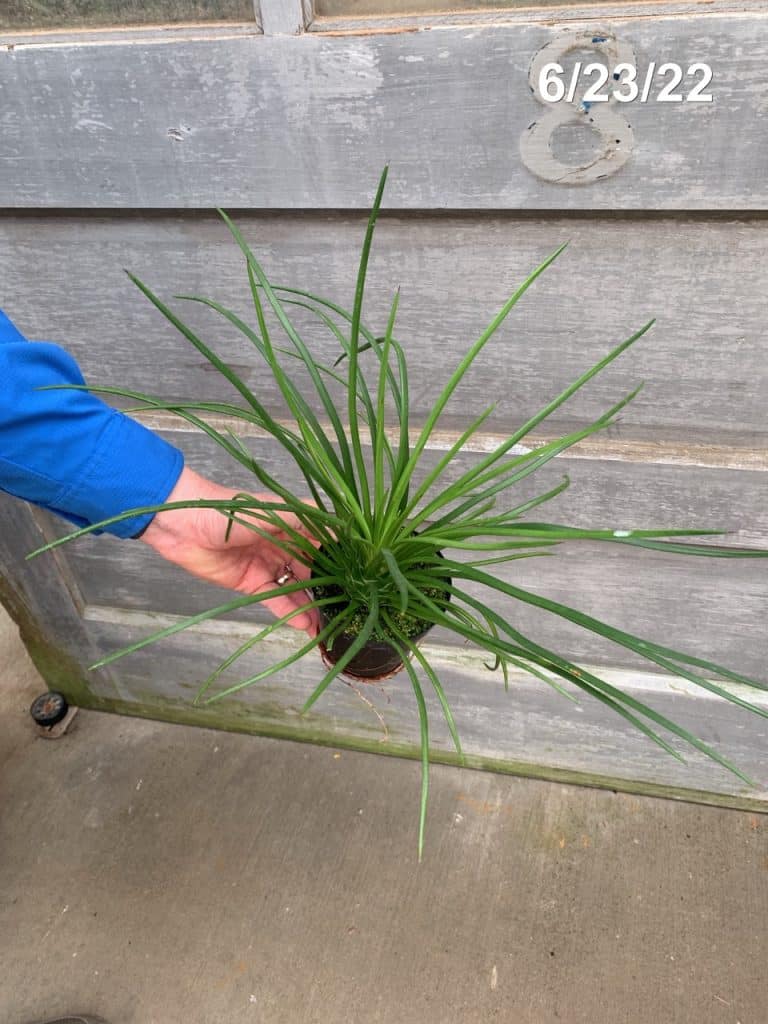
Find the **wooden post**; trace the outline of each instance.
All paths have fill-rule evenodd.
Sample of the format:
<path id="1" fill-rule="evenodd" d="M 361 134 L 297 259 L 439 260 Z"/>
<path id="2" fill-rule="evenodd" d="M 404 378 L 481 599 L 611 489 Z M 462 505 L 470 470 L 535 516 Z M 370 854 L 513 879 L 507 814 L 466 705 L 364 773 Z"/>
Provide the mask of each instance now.
<path id="1" fill-rule="evenodd" d="M 305 31 L 311 21 L 312 13 L 312 4 L 306 0 L 254 0 L 254 8 L 256 19 L 260 23 L 263 34 L 268 36 L 287 35 L 297 35 Z"/>

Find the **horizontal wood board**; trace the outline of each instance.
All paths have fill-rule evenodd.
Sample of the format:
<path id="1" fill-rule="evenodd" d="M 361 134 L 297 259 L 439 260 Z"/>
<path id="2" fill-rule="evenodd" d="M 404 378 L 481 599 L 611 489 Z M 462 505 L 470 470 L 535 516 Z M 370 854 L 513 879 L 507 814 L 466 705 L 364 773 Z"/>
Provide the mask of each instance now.
<path id="1" fill-rule="evenodd" d="M 453 710 L 469 763 L 532 773 L 563 771 L 641 787 L 655 784 L 670 794 L 676 788 L 765 802 L 768 771 L 765 721 L 723 702 L 691 696 L 686 687 L 651 674 L 611 671 L 607 677 L 732 757 L 758 784 L 753 790 L 696 752 L 683 752 L 688 763 L 682 766 L 597 702 L 579 694 L 576 705 L 538 680 L 513 672 L 508 693 L 499 674 L 486 671 L 480 659 L 460 651 L 426 647 L 432 659 Z M 357 691 L 342 682 L 335 683 L 305 717 L 300 715 L 301 707 L 324 672 L 317 656 L 307 656 L 291 669 L 206 708 L 189 707 L 200 682 L 232 648 L 248 636 L 232 622 L 164 641 L 162 651 L 136 653 L 120 667 L 120 707 L 133 713 L 228 727 L 342 745 L 358 745 L 384 753 L 415 753 L 419 743 L 418 712 L 406 675 Z M 92 642 L 105 652 L 138 636 L 153 624 L 149 616 L 119 614 L 115 623 L 110 609 L 85 610 Z M 451 757 L 452 744 L 432 691 L 427 693 L 431 725 L 431 745 L 434 755 Z M 291 645 L 290 638 L 279 637 L 243 660 L 245 672 L 257 672 Z M 91 697 L 98 702 L 101 684 L 94 684 Z M 757 703 L 766 706 L 765 695 L 757 694 Z M 111 689 L 105 701 L 115 700 Z"/>
<path id="2" fill-rule="evenodd" d="M 554 557 L 524 559 L 490 569 L 497 577 L 559 601 L 652 640 L 696 652 L 764 679 L 768 652 L 763 612 L 768 594 L 768 559 L 726 560 L 711 558 L 685 558 L 618 545 L 586 543 L 560 545 Z M 735 527 L 737 518 L 748 525 L 748 538 L 736 532 L 724 539 L 727 544 L 768 547 L 762 504 L 766 488 L 760 474 L 558 459 L 542 473 L 540 481 L 530 478 L 512 492 L 519 501 L 550 488 L 566 472 L 572 473 L 572 488 L 534 516 L 538 520 L 612 528 L 719 524 Z M 163 562 L 144 545 L 101 537 L 78 540 L 63 550 L 86 604 L 192 615 L 228 600 L 226 592 L 190 578 Z M 613 665 L 643 665 L 642 660 L 562 619 L 470 584 L 466 590 L 482 598 L 529 635 L 571 657 Z M 236 488 L 254 486 L 248 474 L 197 433 L 166 434 L 185 451 L 189 466 Z M 272 444 L 250 442 L 250 447 L 265 468 L 298 493 L 302 493 L 301 477 Z M 267 612 L 254 607 L 240 613 L 247 622 L 266 621 Z M 464 456 L 446 478 L 453 479 L 458 468 L 467 468 L 478 456 Z M 440 630 L 436 642 L 454 645 L 462 641 Z M 67 533 L 66 524 L 55 524 L 52 536 Z M 434 453 L 424 461 L 424 469 L 434 462 Z"/>
<path id="3" fill-rule="evenodd" d="M 315 7 L 318 18 L 350 18 L 391 16 L 393 23 L 396 16 L 402 18 L 404 24 L 408 25 L 407 17 L 416 14 L 429 14 L 439 10 L 440 14 L 459 12 L 473 13 L 490 11 L 494 14 L 520 7 L 531 7 L 530 0 L 440 0 L 439 4 L 434 0 L 316 0 Z M 562 5 L 562 0 L 537 0 L 536 7 Z M 618 4 L 632 2 L 632 0 L 616 0 Z"/>
<path id="4" fill-rule="evenodd" d="M 454 366 L 517 285 L 556 246 L 569 239 L 570 247 L 525 296 L 470 371 L 440 424 L 449 432 L 466 427 L 466 415 L 498 402 L 488 430 L 499 437 L 512 430 L 645 321 L 656 315 L 654 330 L 562 408 L 547 429 L 553 432 L 593 420 L 642 380 L 644 389 L 605 438 L 615 444 L 643 437 L 684 456 L 692 443 L 766 451 L 768 363 L 765 357 L 765 297 L 768 293 L 768 222 L 760 217 L 744 219 L 494 216 L 430 215 L 382 218 L 374 244 L 364 314 L 373 329 L 382 334 L 395 286 L 402 287 L 397 330 L 409 356 L 413 423 L 421 424 Z M 124 386 L 170 396 L 230 400 L 235 392 L 129 282 L 121 268 L 134 271 L 187 318 L 277 414 L 283 407 L 276 388 L 250 345 L 217 315 L 194 304 L 172 302 L 174 293 L 206 295 L 253 318 L 242 256 L 223 225 L 213 214 L 141 217 L 0 215 L 0 304 L 29 337 L 60 341 L 75 354 L 90 383 Z M 351 306 L 364 215 L 288 214 L 237 218 L 273 282 L 302 287 Z M 298 310 L 297 320 L 314 352 L 332 362 L 339 352 L 337 341 L 308 314 Z"/>
<path id="5" fill-rule="evenodd" d="M 768 190 L 762 170 L 768 153 L 768 121 L 763 86 L 766 42 L 764 13 L 707 16 L 696 9 L 688 16 L 627 19 L 603 16 L 574 27 L 538 24 L 443 27 L 437 30 L 337 34 L 307 33 L 299 37 L 206 38 L 176 42 L 160 31 L 156 39 L 124 37 L 117 42 L 26 42 L 0 48 L 0 205 L 8 207 L 137 207 L 362 208 L 368 205 L 381 167 L 389 161 L 393 174 L 386 205 L 396 209 L 627 209 L 753 210 L 765 208 Z M 632 125 L 621 143 L 630 160 L 616 173 L 606 164 L 604 179 L 580 186 L 542 180 L 521 162 L 520 138 L 530 124 L 548 111 L 533 98 L 527 78 L 532 57 L 545 45 L 576 29 L 623 39 L 642 72 L 651 61 L 706 62 L 713 68 L 713 103 L 630 103 L 617 114 Z M 580 138 L 552 140 L 567 162 L 584 148 L 583 133 L 590 133 L 588 116 Z"/>
<path id="6" fill-rule="evenodd" d="M 513 570 L 496 574 L 530 591 L 549 597 L 647 639 L 715 660 L 767 682 L 764 616 L 767 588 L 765 566 L 750 562 L 736 564 L 700 559 L 683 562 L 656 554 L 588 548 L 575 549 L 573 545 L 560 550 L 555 558 L 524 560 Z M 203 583 L 191 583 L 183 573 L 131 550 L 87 550 L 84 544 L 79 555 L 70 555 L 71 565 L 88 597 L 96 602 L 123 607 L 194 614 L 230 600 L 231 595 Z M 625 650 L 555 616 L 472 584 L 464 589 L 482 599 L 532 639 L 578 661 L 588 659 L 606 666 L 648 665 Z M 254 609 L 242 612 L 240 618 L 253 623 L 267 621 L 268 614 Z M 440 629 L 434 642 L 450 646 L 462 643 L 458 638 Z"/>
<path id="7" fill-rule="evenodd" d="M 464 10 L 446 8 L 418 11 L 406 15 L 366 14 L 327 15 L 316 12 L 307 30 L 320 33 L 354 33 L 380 31 L 411 31 L 448 27 L 471 27 L 539 22 L 550 25 L 554 23 L 562 26 L 599 20 L 650 17 L 658 19 L 676 16 L 739 14 L 753 15 L 768 10 L 767 0 L 663 0 L 663 5 L 655 0 L 565 0 L 559 0 L 554 11 L 546 5 L 527 3 L 521 6 L 483 7 L 476 5 Z"/>
<path id="8" fill-rule="evenodd" d="M 526 518 L 536 520 L 549 517 L 582 528 L 629 529 L 651 529 L 665 526 L 689 529 L 717 529 L 725 531 L 723 538 L 701 538 L 700 542 L 755 549 L 768 546 L 768 516 L 764 473 L 687 465 L 659 465 L 651 463 L 593 458 L 576 458 L 565 452 L 497 497 L 497 510 L 511 508 L 558 485 L 568 475 L 570 487 L 550 502 L 530 512 Z M 253 475 L 199 430 L 185 424 L 179 429 L 165 427 L 158 432 L 183 451 L 188 464 L 200 472 L 236 489 L 259 487 Z M 297 467 L 273 439 L 238 435 L 262 468 L 299 495 L 308 489 Z M 429 498 L 478 463 L 484 452 L 463 451 L 441 472 L 440 483 L 429 492 Z M 445 453 L 428 449 L 421 457 L 413 475 L 418 484 Z M 364 445 L 364 456 L 370 472 L 370 449 Z M 168 415 L 163 422 L 175 423 Z"/>
<path id="9" fill-rule="evenodd" d="M 0 30 L 14 29 L 35 30 L 62 28 L 150 24 L 182 22 L 203 22 L 246 21 L 253 18 L 253 0 L 95 0 L 4 0 L 0 12 Z"/>
<path id="10" fill-rule="evenodd" d="M 24 563 L 22 548 L 40 542 L 39 515 L 31 516 L 24 506 L 0 494 L 0 569 L 6 585 L 0 596 L 22 627 L 22 634 L 45 678 L 80 705 L 138 715 L 411 756 L 418 753 L 417 714 L 403 676 L 366 690 L 366 699 L 341 682 L 330 689 L 311 713 L 301 717 L 299 709 L 323 671 L 316 657 L 306 657 L 296 667 L 205 710 L 191 706 L 191 699 L 204 675 L 251 632 L 249 625 L 233 621 L 210 622 L 98 672 L 87 672 L 88 662 L 175 619 L 165 613 L 84 604 L 77 582 L 72 579 L 65 561 L 55 559 L 52 574 L 43 561 Z M 699 692 L 694 699 L 689 685 L 650 673 L 608 669 L 608 678 L 730 755 L 758 784 L 752 789 L 696 754 L 684 766 L 660 754 L 599 704 L 580 696 L 576 706 L 538 681 L 513 672 L 510 692 L 505 694 L 500 676 L 486 671 L 475 653 L 428 643 L 427 648 L 452 703 L 469 765 L 671 796 L 759 808 L 766 800 L 765 723 Z M 284 632 L 268 642 L 241 666 L 253 672 L 300 642 L 295 634 Z M 433 757 L 451 760 L 450 740 L 433 697 L 428 697 L 432 720 L 431 745 Z M 749 694 L 765 705 L 764 694 Z"/>

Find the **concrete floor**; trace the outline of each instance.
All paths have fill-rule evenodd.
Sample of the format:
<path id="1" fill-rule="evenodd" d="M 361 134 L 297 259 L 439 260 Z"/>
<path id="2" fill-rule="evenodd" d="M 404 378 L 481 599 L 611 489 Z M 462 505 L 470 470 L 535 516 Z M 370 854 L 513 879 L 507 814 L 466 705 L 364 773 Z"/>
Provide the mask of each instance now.
<path id="1" fill-rule="evenodd" d="M 114 1024 L 352 1024 L 473 1024 L 495 1020 L 526 1024 L 767 1024 L 768 996 L 765 981 L 768 917 L 768 819 L 748 814 L 446 768 L 434 769 L 425 862 L 415 864 L 418 766 L 399 760 L 82 712 L 68 737 L 52 742 L 35 737 L 26 709 L 42 686 L 6 620 L 0 635 L 0 1022 L 18 1024 L 65 1012 L 97 1012 Z"/>

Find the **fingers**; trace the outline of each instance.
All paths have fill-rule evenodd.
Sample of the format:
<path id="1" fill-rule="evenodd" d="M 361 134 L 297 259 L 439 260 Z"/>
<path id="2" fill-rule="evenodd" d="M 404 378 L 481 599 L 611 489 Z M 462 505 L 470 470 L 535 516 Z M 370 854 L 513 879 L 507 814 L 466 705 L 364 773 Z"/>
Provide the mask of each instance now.
<path id="1" fill-rule="evenodd" d="M 307 591 L 298 591 L 294 593 L 282 595 L 264 600 L 264 605 L 276 618 L 282 618 L 293 611 L 296 613 L 288 620 L 287 624 L 296 629 L 306 631 L 313 637 L 319 632 L 319 617 L 318 610 L 314 608 L 302 611 L 305 606 L 312 601 L 312 595 Z M 260 585 L 255 589 L 254 593 L 266 593 L 277 588 L 275 580 L 269 580 Z"/>
<path id="2" fill-rule="evenodd" d="M 287 595 L 283 598 L 271 599 L 264 604 L 278 616 L 289 614 L 291 604 L 300 609 L 314 598 L 311 589 Z M 294 582 L 309 580 L 311 573 L 311 567 L 298 563 L 287 562 L 274 582 L 279 586 Z M 306 630 L 312 638 L 320 631 L 320 617 L 317 609 L 309 609 L 301 612 L 288 621 L 288 625 L 298 629 Z M 276 606 L 284 600 L 289 605 L 283 612 L 279 611 Z"/>
<path id="3" fill-rule="evenodd" d="M 245 546 L 259 542 L 259 535 L 244 523 L 248 521 L 285 542 L 290 543 L 291 539 L 289 535 L 281 532 L 280 527 L 264 513 L 260 516 L 258 510 L 255 509 L 249 513 L 241 512 L 242 521 L 232 523 L 227 542 L 230 546 Z M 315 547 L 319 547 L 321 542 L 293 512 L 276 512 L 283 524 L 289 529 L 301 534 Z M 280 501 L 275 495 L 259 494 L 254 497 L 267 501 Z M 222 539 L 227 528 L 227 524 L 223 523 Z M 314 506 L 315 502 L 304 502 L 309 506 Z M 221 517 L 218 513 L 219 524 L 221 527 Z"/>
<path id="4" fill-rule="evenodd" d="M 311 576 L 312 571 L 311 567 L 299 562 L 291 562 L 290 565 L 293 576 L 297 580 L 309 580 Z"/>
<path id="5" fill-rule="evenodd" d="M 222 536 L 213 542 L 213 549 L 224 551 L 242 550 L 241 557 L 249 560 L 244 571 L 240 572 L 236 589 L 256 594 L 262 594 L 288 583 L 308 581 L 311 576 L 311 564 L 304 564 L 311 559 L 308 553 L 299 549 L 288 533 L 282 531 L 279 525 L 259 516 L 258 510 L 246 518 L 281 543 L 272 545 L 267 538 L 257 533 L 242 522 L 230 522 L 229 537 L 224 541 L 227 525 L 219 513 L 214 514 Z M 308 632 L 313 637 L 320 631 L 320 618 L 317 609 L 300 610 L 312 601 L 311 591 L 298 591 L 266 600 L 264 604 L 276 617 L 281 618 L 295 611 L 288 623 L 291 627 Z M 277 514 L 287 529 L 299 533 L 310 541 L 315 548 L 321 543 L 293 512 L 282 512 Z M 271 494 L 257 494 L 255 499 L 274 502 L 280 500 Z M 283 548 L 282 543 L 295 550 L 293 557 Z M 265 571 L 271 575 L 264 580 Z"/>

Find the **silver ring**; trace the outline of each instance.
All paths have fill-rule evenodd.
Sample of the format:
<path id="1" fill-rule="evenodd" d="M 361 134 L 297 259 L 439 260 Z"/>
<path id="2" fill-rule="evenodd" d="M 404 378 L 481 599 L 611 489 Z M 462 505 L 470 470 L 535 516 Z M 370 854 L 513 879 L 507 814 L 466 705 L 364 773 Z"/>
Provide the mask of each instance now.
<path id="1" fill-rule="evenodd" d="M 278 577 L 277 577 L 275 581 L 278 586 L 282 586 L 287 583 L 289 579 L 294 578 L 294 574 L 289 564 L 286 564 L 283 569 L 283 573 Z"/>

